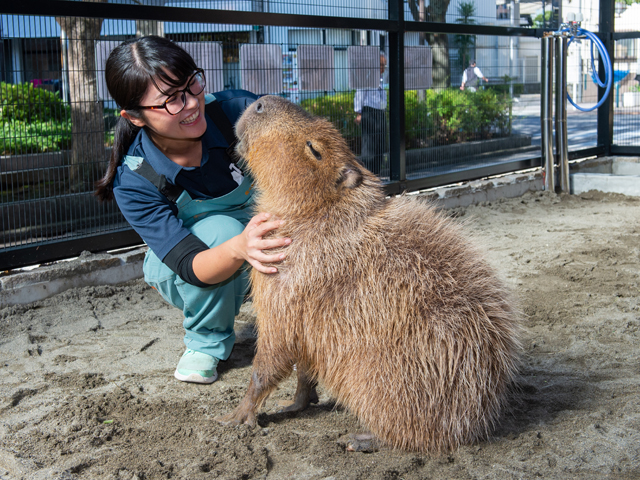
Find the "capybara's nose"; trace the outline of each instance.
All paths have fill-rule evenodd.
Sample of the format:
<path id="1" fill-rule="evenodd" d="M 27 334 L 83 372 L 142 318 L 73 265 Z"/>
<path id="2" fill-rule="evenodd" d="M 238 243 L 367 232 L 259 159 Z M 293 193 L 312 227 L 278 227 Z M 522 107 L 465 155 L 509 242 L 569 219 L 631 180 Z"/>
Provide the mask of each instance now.
<path id="1" fill-rule="evenodd" d="M 260 102 L 260 101 L 256 103 L 255 109 L 256 113 L 263 113 L 264 111 L 264 107 L 263 102 Z"/>

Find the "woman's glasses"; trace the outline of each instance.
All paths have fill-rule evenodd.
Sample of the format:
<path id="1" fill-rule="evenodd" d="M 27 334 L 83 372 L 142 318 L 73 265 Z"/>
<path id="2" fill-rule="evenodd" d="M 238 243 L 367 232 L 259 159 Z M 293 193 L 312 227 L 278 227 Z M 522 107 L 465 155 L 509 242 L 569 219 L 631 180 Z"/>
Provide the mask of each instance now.
<path id="1" fill-rule="evenodd" d="M 189 79 L 185 88 L 177 91 L 170 95 L 161 105 L 149 106 L 140 106 L 137 108 L 146 109 L 160 109 L 164 108 L 170 115 L 176 115 L 182 111 L 186 104 L 186 94 L 187 92 L 193 96 L 199 95 L 204 89 L 206 85 L 206 81 L 203 69 L 198 68 Z"/>

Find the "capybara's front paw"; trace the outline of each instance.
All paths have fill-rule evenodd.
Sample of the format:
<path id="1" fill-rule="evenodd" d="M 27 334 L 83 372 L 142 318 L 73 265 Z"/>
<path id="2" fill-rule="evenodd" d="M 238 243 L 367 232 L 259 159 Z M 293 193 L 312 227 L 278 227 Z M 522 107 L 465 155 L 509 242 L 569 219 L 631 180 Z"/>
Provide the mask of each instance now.
<path id="1" fill-rule="evenodd" d="M 240 406 L 230 413 L 226 415 L 220 416 L 215 418 L 216 421 L 224 425 L 237 426 L 242 424 L 246 424 L 252 427 L 256 426 L 256 418 L 255 414 L 252 409 L 248 411 Z"/>

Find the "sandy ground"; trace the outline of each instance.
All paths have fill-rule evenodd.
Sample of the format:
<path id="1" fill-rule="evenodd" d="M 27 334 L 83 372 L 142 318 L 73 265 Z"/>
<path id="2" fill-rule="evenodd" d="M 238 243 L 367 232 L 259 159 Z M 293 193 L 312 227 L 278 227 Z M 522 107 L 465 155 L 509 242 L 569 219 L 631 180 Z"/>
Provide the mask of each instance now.
<path id="1" fill-rule="evenodd" d="M 320 403 L 297 415 L 276 413 L 280 405 L 291 398 L 296 387 L 292 377 L 269 399 L 256 427 L 222 427 L 212 419 L 233 409 L 243 396 L 249 379 L 255 337 L 250 303 L 246 304 L 237 322 L 238 341 L 230 360 L 220 365 L 220 380 L 208 386 L 179 383 L 171 375 L 183 350 L 181 316 L 141 281 L 122 285 L 75 289 L 37 303 L 0 309 L 0 479 L 257 479 L 534 479 L 640 479 L 640 241 L 640 199 L 592 192 L 576 196 L 556 196 L 537 192 L 519 198 L 452 211 L 480 236 L 492 261 L 515 290 L 524 310 L 523 358 L 518 388 L 500 426 L 487 441 L 463 447 L 447 455 L 433 456 L 387 450 L 370 453 L 347 453 L 336 439 L 360 428 L 355 417 L 334 404 L 322 388 Z"/>

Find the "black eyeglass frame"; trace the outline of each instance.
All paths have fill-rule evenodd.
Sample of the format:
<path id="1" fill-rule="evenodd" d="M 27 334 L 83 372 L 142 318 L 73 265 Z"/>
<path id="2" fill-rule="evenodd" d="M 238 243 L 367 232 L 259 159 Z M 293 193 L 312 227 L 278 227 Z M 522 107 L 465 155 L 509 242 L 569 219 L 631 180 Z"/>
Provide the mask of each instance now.
<path id="1" fill-rule="evenodd" d="M 162 105 L 146 106 L 139 105 L 137 108 L 142 109 L 149 109 L 153 110 L 158 109 L 165 109 L 167 113 L 173 116 L 177 115 L 186 107 L 186 93 L 188 93 L 195 97 L 204 91 L 206 87 L 206 77 L 203 68 L 197 68 L 187 81 L 187 85 L 184 89 L 178 90 L 169 96 Z M 183 103 L 182 107 L 175 113 L 170 112 L 166 105 L 176 95 L 181 94 Z M 190 85 L 194 77 L 199 74 L 202 76 L 203 82 L 202 90 L 196 94 L 190 91 Z M 152 81 L 158 90 L 162 93 L 164 93 L 157 85 L 153 77 L 151 77 Z"/>

